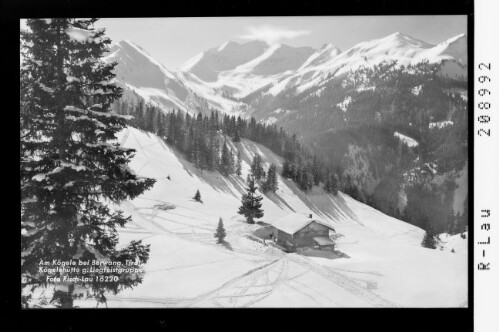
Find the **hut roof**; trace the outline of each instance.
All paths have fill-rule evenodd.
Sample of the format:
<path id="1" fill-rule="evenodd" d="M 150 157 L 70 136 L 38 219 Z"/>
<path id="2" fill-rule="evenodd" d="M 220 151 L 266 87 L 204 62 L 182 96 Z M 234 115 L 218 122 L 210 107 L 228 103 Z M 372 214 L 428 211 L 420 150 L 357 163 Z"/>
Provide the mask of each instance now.
<path id="1" fill-rule="evenodd" d="M 313 222 L 316 222 L 325 226 L 333 230 L 334 232 L 334 228 L 333 228 L 325 222 L 316 218 L 309 218 L 301 214 L 297 213 L 293 213 L 278 219 L 271 223 L 274 227 L 284 232 L 289 234 L 293 234 L 302 229 L 306 226 Z"/>

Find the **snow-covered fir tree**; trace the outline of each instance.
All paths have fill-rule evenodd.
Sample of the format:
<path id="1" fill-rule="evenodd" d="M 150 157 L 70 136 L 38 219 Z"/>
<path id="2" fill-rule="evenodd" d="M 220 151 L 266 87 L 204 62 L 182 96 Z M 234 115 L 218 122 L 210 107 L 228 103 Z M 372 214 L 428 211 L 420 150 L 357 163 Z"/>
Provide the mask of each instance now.
<path id="1" fill-rule="evenodd" d="M 237 156 L 236 167 L 235 171 L 236 175 L 240 176 L 242 173 L 242 160 L 241 156 L 240 151 L 238 151 Z"/>
<path id="2" fill-rule="evenodd" d="M 93 25 L 98 19 L 58 19 L 27 19 L 28 29 L 21 34 L 21 144 L 20 162 L 21 166 L 21 272 L 24 304 L 29 306 L 29 293 L 39 287 L 47 286 L 47 273 L 39 271 L 39 262 L 57 259 L 67 261 L 73 259 L 119 262 L 132 261 L 141 265 L 148 260 L 149 248 L 138 241 L 133 241 L 120 250 L 116 248 L 118 241 L 117 226 L 122 227 L 132 219 L 112 207 L 126 199 L 133 199 L 151 187 L 156 180 L 137 176 L 127 165 L 134 155 L 134 150 L 120 146 L 115 135 L 126 126 L 129 117 L 118 114 L 110 110 L 110 105 L 121 96 L 123 90 L 114 83 L 114 64 L 101 61 L 102 56 L 108 51 L 110 42 L 103 29 L 95 29 Z M 141 275 L 114 274 L 119 278 L 119 282 L 77 282 L 87 287 L 98 302 L 105 302 L 105 291 L 116 293 L 123 289 L 135 286 L 143 280 Z M 75 296 L 72 292 L 74 285 L 66 291 L 55 293 L 53 302 L 63 307 L 72 307 Z M 68 277 L 82 277 L 81 272 L 67 272 Z M 86 273 L 85 277 L 96 277 L 90 273 Z M 113 275 L 105 273 L 99 276 Z"/>
<path id="3" fill-rule="evenodd" d="M 426 231 L 422 241 L 421 244 L 423 247 L 432 249 L 436 249 L 437 245 L 437 241 L 435 237 L 431 232 L 427 231 Z"/>
<path id="4" fill-rule="evenodd" d="M 236 158 L 232 149 L 230 149 L 229 154 L 229 174 L 234 174 L 236 170 Z"/>
<path id="5" fill-rule="evenodd" d="M 251 224 L 255 223 L 254 219 L 258 219 L 263 217 L 262 202 L 263 197 L 255 192 L 259 188 L 255 185 L 255 181 L 254 176 L 248 175 L 247 181 L 248 187 L 246 188 L 247 192 L 243 194 L 241 202 L 242 204 L 238 210 L 238 214 L 245 216 L 247 222 Z"/>
<path id="6" fill-rule="evenodd" d="M 230 175 L 234 173 L 234 157 L 232 152 L 228 147 L 226 142 L 225 141 L 222 147 L 220 161 L 219 170 L 222 175 L 226 176 Z"/>
<path id="7" fill-rule="evenodd" d="M 199 190 L 197 190 L 193 198 L 194 200 L 198 202 L 202 202 L 201 198 L 201 194 L 200 194 Z"/>
<path id="8" fill-rule="evenodd" d="M 265 176 L 265 171 L 262 164 L 262 160 L 260 155 L 259 154 L 255 154 L 251 166 L 251 174 L 257 182 L 260 182 Z"/>
<path id="9" fill-rule="evenodd" d="M 224 227 L 222 218 L 220 216 L 219 220 L 215 235 L 214 233 L 214 236 L 217 240 L 217 244 L 221 244 L 224 243 L 224 240 L 226 236 L 226 231 Z"/>
<path id="10" fill-rule="evenodd" d="M 263 184 L 262 185 L 262 190 L 265 192 L 269 191 L 276 192 L 278 188 L 277 173 L 277 168 L 275 164 L 271 164 L 269 167 L 266 178 Z"/>
<path id="11" fill-rule="evenodd" d="M 304 167 L 304 168 L 299 170 L 298 177 L 299 179 L 298 183 L 301 189 L 305 191 L 311 189 L 314 183 L 313 175 L 311 169 L 308 167 Z"/>

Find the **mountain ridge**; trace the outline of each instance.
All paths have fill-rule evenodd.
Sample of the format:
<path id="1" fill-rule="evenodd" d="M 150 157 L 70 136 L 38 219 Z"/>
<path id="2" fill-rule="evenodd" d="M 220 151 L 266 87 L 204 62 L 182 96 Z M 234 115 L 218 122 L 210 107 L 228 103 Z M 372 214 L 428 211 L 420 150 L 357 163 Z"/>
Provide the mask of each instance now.
<path id="1" fill-rule="evenodd" d="M 252 100 L 241 101 L 257 91 L 275 96 L 281 94 L 301 92 L 333 76 L 338 76 L 362 66 L 372 66 L 384 61 L 396 60 L 402 66 L 427 59 L 432 63 L 446 63 L 442 70 L 447 75 L 455 77 L 467 74 L 467 34 L 460 34 L 434 45 L 397 32 L 381 38 L 360 42 L 344 52 L 329 42 L 318 49 L 307 47 L 294 47 L 284 44 L 269 44 L 257 40 L 244 43 L 230 41 L 200 53 L 189 60 L 177 70 L 169 70 L 160 62 L 147 53 L 143 48 L 129 40 L 120 41 L 113 46 L 107 59 L 117 61 L 117 78 L 147 100 L 152 100 L 167 109 L 174 107 L 190 112 L 192 107 L 196 111 L 201 111 L 206 107 L 230 114 L 236 114 L 246 118 L 252 115 Z M 155 66 L 160 73 L 154 71 Z"/>

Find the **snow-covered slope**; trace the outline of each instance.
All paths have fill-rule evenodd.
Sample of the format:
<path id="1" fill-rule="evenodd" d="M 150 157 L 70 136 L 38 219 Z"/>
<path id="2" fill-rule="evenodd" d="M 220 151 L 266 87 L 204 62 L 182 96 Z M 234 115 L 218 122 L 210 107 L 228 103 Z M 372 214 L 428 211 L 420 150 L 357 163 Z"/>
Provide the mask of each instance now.
<path id="1" fill-rule="evenodd" d="M 423 57 L 428 57 L 429 59 L 437 57 L 442 57 L 443 59 L 446 55 L 448 60 L 454 60 L 460 63 L 461 65 L 466 66 L 468 65 L 467 54 L 467 36 L 464 34 L 460 34 L 445 41 L 439 44 L 423 53 Z"/>
<path id="2" fill-rule="evenodd" d="M 152 100 L 167 108 L 180 108 L 185 110 L 185 102 L 189 93 L 173 74 L 144 50 L 130 41 L 125 40 L 119 42 L 112 47 L 110 53 L 106 58 L 106 61 L 114 61 L 118 62 L 116 69 L 116 78 L 121 82 L 125 83 L 128 88 L 132 89 L 147 100 Z"/>
<path id="3" fill-rule="evenodd" d="M 130 166 L 139 174 L 157 179 L 155 186 L 136 199 L 123 204 L 121 208 L 133 216 L 133 221 L 119 233 L 123 243 L 135 239 L 151 244 L 151 257 L 145 267 L 146 273 L 143 283 L 134 289 L 129 289 L 107 299 L 109 307 L 283 307 L 287 306 L 310 307 L 389 307 L 393 306 L 444 307 L 466 305 L 467 293 L 467 251 L 465 245 L 455 252 L 426 249 L 419 246 L 424 233 L 421 229 L 387 216 L 341 193 L 333 197 L 316 188 L 309 194 L 303 194 L 292 182 L 279 178 L 279 189 L 276 194 L 265 195 L 263 202 L 264 216 L 261 221 L 269 223 L 290 213 L 312 214 L 332 226 L 338 233 L 336 258 L 321 252 L 308 251 L 301 254 L 288 254 L 247 237 L 260 225 L 247 225 L 237 213 L 253 153 L 260 153 L 265 164 L 274 163 L 281 167 L 282 160 L 266 148 L 244 139 L 239 143 L 230 143 L 231 147 L 240 151 L 243 159 L 243 176 L 222 177 L 218 172 L 199 171 L 154 135 L 129 128 L 119 134 L 119 142 L 138 151 Z M 216 244 L 213 235 L 220 216 L 227 231 L 226 246 Z M 192 198 L 196 190 L 200 191 L 203 203 L 197 203 Z M 94 305 L 83 301 L 79 306 Z"/>

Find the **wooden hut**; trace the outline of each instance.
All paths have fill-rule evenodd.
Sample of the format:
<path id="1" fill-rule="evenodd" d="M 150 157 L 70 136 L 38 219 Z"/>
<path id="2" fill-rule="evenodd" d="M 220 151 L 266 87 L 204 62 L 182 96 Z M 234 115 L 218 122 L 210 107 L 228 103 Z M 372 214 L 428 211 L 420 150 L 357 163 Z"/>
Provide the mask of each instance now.
<path id="1" fill-rule="evenodd" d="M 335 231 L 334 228 L 319 219 L 313 218 L 311 214 L 308 217 L 298 213 L 294 213 L 279 219 L 272 223 L 273 231 L 273 236 L 278 244 L 288 249 L 294 250 L 301 247 L 312 247 L 317 246 L 321 249 L 328 248 L 334 250 L 334 242 L 329 237 L 329 231 Z"/>

